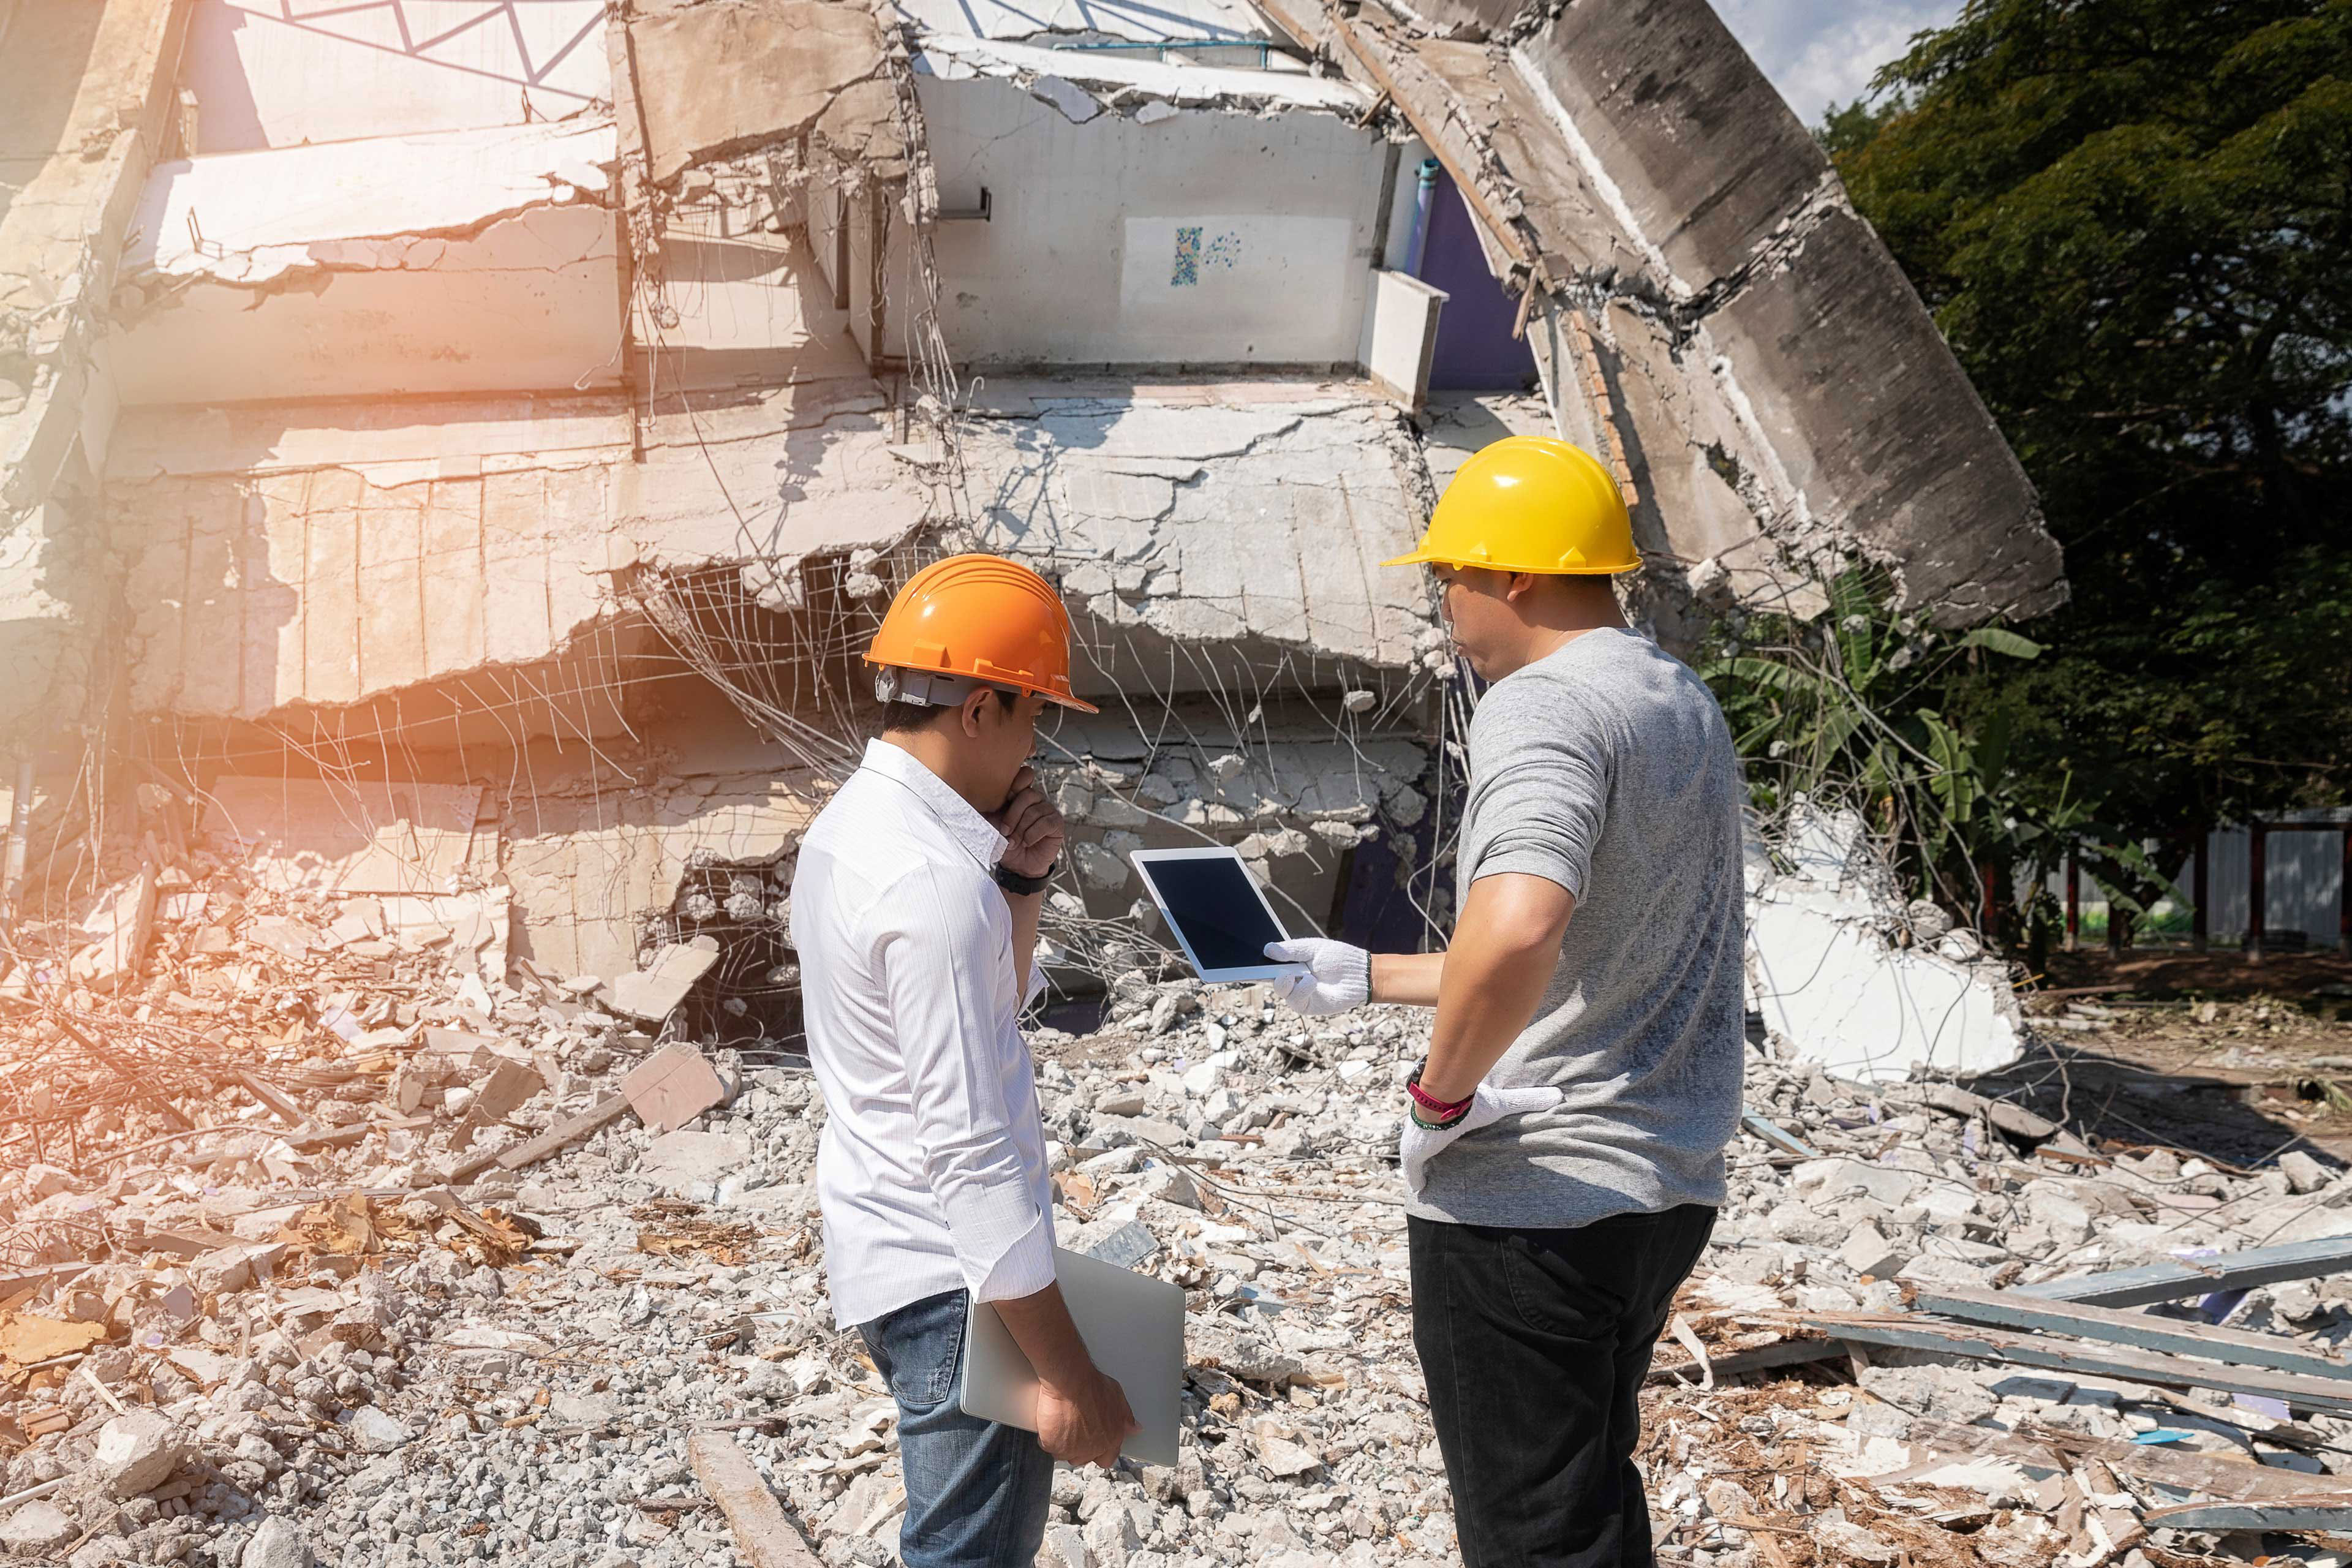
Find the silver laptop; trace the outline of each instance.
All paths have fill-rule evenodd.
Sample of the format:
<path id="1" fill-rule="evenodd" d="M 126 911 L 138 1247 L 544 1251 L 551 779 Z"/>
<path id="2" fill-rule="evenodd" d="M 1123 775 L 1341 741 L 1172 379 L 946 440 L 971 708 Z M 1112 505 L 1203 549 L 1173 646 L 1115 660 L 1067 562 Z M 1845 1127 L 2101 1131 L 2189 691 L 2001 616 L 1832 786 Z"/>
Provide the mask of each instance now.
<path id="1" fill-rule="evenodd" d="M 1119 1384 L 1141 1429 L 1122 1445 L 1121 1454 L 1150 1465 L 1176 1465 L 1184 1362 L 1184 1293 L 1181 1288 L 1086 1256 L 1056 1248 L 1056 1278 L 1072 1319 L 1097 1366 Z M 973 1416 L 1035 1431 L 1036 1378 L 1031 1364 L 992 1306 L 973 1301 L 969 1311 L 961 1407 Z"/>

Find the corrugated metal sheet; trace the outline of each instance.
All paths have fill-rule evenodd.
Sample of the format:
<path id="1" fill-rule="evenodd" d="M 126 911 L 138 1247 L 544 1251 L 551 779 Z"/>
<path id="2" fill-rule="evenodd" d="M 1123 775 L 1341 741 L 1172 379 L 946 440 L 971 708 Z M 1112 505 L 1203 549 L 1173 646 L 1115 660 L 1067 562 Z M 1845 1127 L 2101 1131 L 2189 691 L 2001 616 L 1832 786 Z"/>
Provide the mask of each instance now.
<path id="1" fill-rule="evenodd" d="M 2342 839 L 2331 826 L 2352 817 L 2352 810 L 2305 811 L 2267 820 L 2309 822 L 2328 831 L 2270 831 L 2265 856 L 2265 931 L 2271 935 L 2300 930 L 2313 946 L 2332 946 L 2339 942 L 2344 871 Z M 2241 941 L 2247 931 L 2251 888 L 2251 831 L 2231 826 L 2209 834 L 2206 849 L 2210 864 L 2209 937 L 2215 940 Z M 2105 906 L 2098 885 L 2086 873 L 2082 877 L 2081 907 L 2086 912 Z M 2185 897 L 2194 891 L 2194 857 L 2175 869 L 2176 881 Z M 2064 878 L 2055 872 L 2049 880 L 2051 893 L 2063 900 Z"/>

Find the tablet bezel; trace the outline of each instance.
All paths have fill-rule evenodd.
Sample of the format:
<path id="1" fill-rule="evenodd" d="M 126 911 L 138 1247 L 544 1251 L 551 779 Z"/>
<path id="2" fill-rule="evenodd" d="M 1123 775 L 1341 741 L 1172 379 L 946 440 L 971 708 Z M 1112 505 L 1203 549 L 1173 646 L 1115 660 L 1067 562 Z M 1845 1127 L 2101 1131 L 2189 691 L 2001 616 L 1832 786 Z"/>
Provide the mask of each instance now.
<path id="1" fill-rule="evenodd" d="M 1282 940 L 1290 940 L 1287 929 L 1273 907 L 1264 888 L 1233 847 L 1218 847 L 1135 850 L 1130 857 L 1162 919 L 1198 976 L 1204 984 L 1241 983 L 1295 975 L 1306 972 L 1303 964 L 1268 962 L 1264 963 L 1213 970 L 1202 967 L 1186 931 L 1167 905 L 1148 867 L 1159 861 L 1223 859 L 1233 861 Z"/>

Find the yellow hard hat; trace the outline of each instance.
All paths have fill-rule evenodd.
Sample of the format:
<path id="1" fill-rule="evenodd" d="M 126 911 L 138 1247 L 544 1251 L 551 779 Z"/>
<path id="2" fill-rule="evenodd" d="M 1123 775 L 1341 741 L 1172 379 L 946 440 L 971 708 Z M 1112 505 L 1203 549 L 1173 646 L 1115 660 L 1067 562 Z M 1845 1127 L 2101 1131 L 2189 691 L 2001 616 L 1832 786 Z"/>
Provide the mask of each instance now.
<path id="1" fill-rule="evenodd" d="M 1432 563 L 1550 574 L 1601 574 L 1638 570 L 1642 563 L 1633 546 L 1628 510 L 1616 479 L 1599 459 L 1578 447 L 1548 437 L 1512 436 L 1487 445 L 1463 465 L 1440 500 L 1417 550 L 1382 564 Z"/>

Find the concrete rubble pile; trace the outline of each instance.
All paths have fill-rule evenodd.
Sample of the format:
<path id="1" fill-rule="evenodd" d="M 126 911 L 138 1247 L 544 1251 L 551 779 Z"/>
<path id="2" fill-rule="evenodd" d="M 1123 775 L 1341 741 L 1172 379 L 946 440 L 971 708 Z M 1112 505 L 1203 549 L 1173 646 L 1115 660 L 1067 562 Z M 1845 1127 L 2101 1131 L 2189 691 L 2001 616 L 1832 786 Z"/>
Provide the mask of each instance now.
<path id="1" fill-rule="evenodd" d="M 610 985 L 484 963 L 493 931 L 381 927 L 366 900 L 276 893 L 200 851 L 158 887 L 151 947 L 110 994 L 33 965 L 5 1077 L 49 1156 L 9 1176 L 0 1321 L 0 1546 L 68 1564 L 715 1563 L 740 1560 L 693 1444 L 721 1436 L 755 1466 L 826 1563 L 890 1563 L 902 1507 L 891 1401 L 856 1338 L 830 1327 L 811 1176 L 823 1110 L 803 1061 L 703 1052 L 661 1022 L 701 973 L 688 946 Z M 2204 1301 L 2205 1316 L 2135 1315 L 2143 1341 L 2248 1339 L 2276 1365 L 2346 1368 L 2352 1291 L 2351 1179 L 2299 1152 L 2255 1172 L 2150 1149 L 2091 1148 L 2049 1121 L 1937 1079 L 1864 1083 L 1830 1075 L 1758 1012 L 1751 1020 L 1747 1127 L 1729 1152 L 1731 1199 L 1658 1353 L 1645 1455 L 1666 1560 L 1737 1568 L 1828 1562 L 2168 1563 L 2242 1544 L 2210 1507 L 2176 1529 L 2158 1511 L 2194 1498 L 2351 1500 L 2352 1385 L 2235 1365 L 2184 1376 L 2181 1357 L 2036 1339 L 2071 1363 L 2021 1360 L 2015 1334 L 1954 1324 L 1980 1297 L 2015 1304 L 2048 1281 L 2290 1245 L 2317 1261 Z M 1190 1293 L 1182 1458 L 1175 1468 L 1058 1477 L 1044 1561 L 1064 1568 L 1437 1563 L 1453 1556 L 1450 1508 L 1410 1340 L 1401 1184 L 1392 1163 L 1398 1083 L 1427 1048 L 1427 1014 L 1387 1007 L 1310 1023 L 1274 1005 L 1265 987 L 1210 989 L 1132 970 L 1115 977 L 1097 1032 L 1034 1031 L 1064 1244 L 1183 1285 Z M 147 1083 L 124 1084 L 136 1042 L 152 1051 Z M 2087 1004 L 2065 1016 L 2070 1035 L 2107 1022 Z"/>

